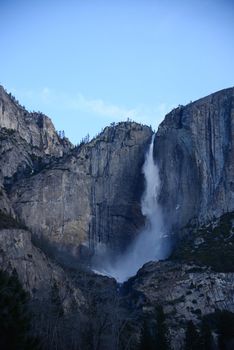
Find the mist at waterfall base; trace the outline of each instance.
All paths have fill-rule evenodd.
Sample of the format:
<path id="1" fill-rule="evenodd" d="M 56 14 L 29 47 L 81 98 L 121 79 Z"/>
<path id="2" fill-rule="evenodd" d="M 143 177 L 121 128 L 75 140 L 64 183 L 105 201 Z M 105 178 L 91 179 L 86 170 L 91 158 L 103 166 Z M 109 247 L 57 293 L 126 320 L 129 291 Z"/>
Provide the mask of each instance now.
<path id="1" fill-rule="evenodd" d="M 160 260 L 166 258 L 168 254 L 168 247 L 166 236 L 164 230 L 161 208 L 158 202 L 158 196 L 160 188 L 160 181 L 158 168 L 154 161 L 153 157 L 154 135 L 153 135 L 150 146 L 146 154 L 144 164 L 142 170 L 145 180 L 145 188 L 141 203 L 141 209 L 142 213 L 146 218 L 146 223 L 144 228 L 137 236 L 135 240 L 127 249 L 124 253 L 115 258 L 106 252 L 103 246 L 98 248 L 96 256 L 94 260 L 93 270 L 98 273 L 109 276 L 114 277 L 118 282 L 122 283 L 132 276 L 136 274 L 139 269 L 147 262 Z"/>

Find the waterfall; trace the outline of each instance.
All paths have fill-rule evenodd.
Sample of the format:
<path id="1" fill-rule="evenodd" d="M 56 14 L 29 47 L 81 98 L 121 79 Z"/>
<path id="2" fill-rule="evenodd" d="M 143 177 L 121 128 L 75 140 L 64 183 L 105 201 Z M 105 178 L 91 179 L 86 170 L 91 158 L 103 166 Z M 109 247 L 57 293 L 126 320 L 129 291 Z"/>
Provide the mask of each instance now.
<path id="1" fill-rule="evenodd" d="M 146 218 L 145 226 L 139 234 L 134 242 L 130 246 L 125 253 L 117 257 L 117 259 L 105 263 L 105 268 L 98 272 L 114 277 L 119 282 L 123 282 L 135 274 L 142 265 L 149 261 L 153 261 L 165 258 L 167 253 L 163 244 L 163 223 L 161 209 L 158 200 L 158 196 L 160 188 L 160 181 L 158 168 L 154 161 L 153 154 L 154 141 L 155 135 L 153 135 L 152 138 L 151 143 L 145 157 L 145 161 L 142 170 L 145 180 L 145 188 L 141 202 L 141 207 L 142 213 Z"/>
<path id="2" fill-rule="evenodd" d="M 145 189 L 141 203 L 141 207 L 142 213 L 147 219 L 150 225 L 154 221 L 154 217 L 158 214 L 159 208 L 157 198 L 160 186 L 160 183 L 158 169 L 154 161 L 153 152 L 155 133 L 152 137 L 151 143 L 148 151 L 146 155 L 145 161 L 143 167 L 143 172 L 145 180 Z"/>

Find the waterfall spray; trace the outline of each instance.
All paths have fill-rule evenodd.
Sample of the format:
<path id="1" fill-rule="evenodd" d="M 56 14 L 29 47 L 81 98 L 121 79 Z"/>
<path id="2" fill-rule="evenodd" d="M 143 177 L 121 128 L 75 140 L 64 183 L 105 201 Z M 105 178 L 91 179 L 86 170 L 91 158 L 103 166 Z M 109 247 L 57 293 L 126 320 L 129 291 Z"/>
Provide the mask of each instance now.
<path id="1" fill-rule="evenodd" d="M 162 259 L 165 258 L 167 253 L 164 248 L 162 243 L 163 231 L 164 230 L 161 209 L 158 200 L 158 196 L 160 188 L 160 181 L 158 168 L 154 161 L 153 154 L 154 141 L 155 135 L 153 135 L 149 149 L 146 154 L 145 161 L 142 169 L 145 180 L 145 190 L 142 198 L 141 205 L 142 214 L 146 217 L 146 221 L 144 229 L 139 233 L 135 241 L 130 246 L 124 254 L 122 254 L 114 261 L 109 262 L 105 264 L 105 269 L 101 269 L 101 273 L 114 277 L 118 282 L 122 282 L 134 275 L 143 264 L 149 261 Z"/>

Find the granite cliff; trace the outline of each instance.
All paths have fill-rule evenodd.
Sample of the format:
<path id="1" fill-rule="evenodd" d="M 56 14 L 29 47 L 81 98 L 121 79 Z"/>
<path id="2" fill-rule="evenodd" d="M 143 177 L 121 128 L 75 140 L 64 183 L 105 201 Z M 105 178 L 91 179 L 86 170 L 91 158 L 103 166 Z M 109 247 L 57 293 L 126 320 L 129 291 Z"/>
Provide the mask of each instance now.
<path id="1" fill-rule="evenodd" d="M 14 212 L 9 202 L 6 192 L 16 181 L 37 171 L 50 162 L 53 157 L 60 157 L 73 147 L 67 139 L 62 139 L 58 136 L 50 119 L 46 116 L 39 112 L 30 113 L 23 107 L 16 100 L 12 95 L 7 93 L 1 85 L 0 87 L 0 150 L 1 163 L 0 174 L 0 184 L 1 190 L 0 209 L 14 216 Z"/>
<path id="2" fill-rule="evenodd" d="M 234 166 L 233 162 L 234 156 L 234 89 L 230 88 L 215 93 L 185 106 L 180 106 L 169 113 L 161 124 L 156 134 L 154 151 L 156 161 L 159 165 L 161 177 L 161 190 L 160 201 L 166 215 L 166 222 L 175 229 L 180 228 L 190 223 L 204 223 L 227 212 L 233 211 L 234 207 Z"/>
<path id="3" fill-rule="evenodd" d="M 213 220 L 211 224 L 198 228 L 188 228 L 187 234 L 174 250 L 169 258 L 164 261 L 150 262 L 144 265 L 135 276 L 125 283 L 124 288 L 127 296 L 132 304 L 132 309 L 138 309 L 141 314 L 141 318 L 148 320 L 149 330 L 155 323 L 155 311 L 159 305 L 163 307 L 170 340 L 170 348 L 174 350 L 184 349 L 184 344 L 188 322 L 192 322 L 199 329 L 205 321 L 210 328 L 213 339 L 213 345 L 210 349 L 221 349 L 218 344 L 218 335 L 217 324 L 220 313 L 234 313 L 234 261 L 233 257 L 234 251 L 234 212 L 222 215 L 219 219 Z M 233 349 L 233 333 L 229 335 L 230 345 L 226 345 L 225 349 Z M 228 320 L 229 325 L 232 330 L 234 325 Z"/>
<path id="4" fill-rule="evenodd" d="M 1 130 L 7 130 L 11 135 L 16 134 L 30 146 L 33 154 L 43 156 L 48 155 L 57 157 L 61 156 L 71 148 L 71 144 L 67 139 L 61 140 L 56 132 L 51 120 L 41 112 L 28 112 L 25 107 L 20 105 L 18 101 L 12 95 L 7 93 L 1 85 L 0 87 L 0 122 Z"/>
<path id="5" fill-rule="evenodd" d="M 10 273 L 15 269 L 23 286 L 31 295 L 32 309 L 35 314 L 34 325 L 35 334 L 43 338 L 42 349 L 86 348 L 91 349 L 125 349 L 127 341 L 129 349 L 137 349 L 145 318 L 151 331 L 155 325 L 155 310 L 160 304 L 163 308 L 169 332 L 168 336 L 172 349 L 183 349 L 187 321 L 192 321 L 198 328 L 205 317 L 210 316 L 213 339 L 218 338 L 213 319 L 217 310 L 234 312 L 233 287 L 234 270 L 233 211 L 233 186 L 234 172 L 233 168 L 234 88 L 226 89 L 184 106 L 180 106 L 169 113 L 159 127 L 154 140 L 154 157 L 160 172 L 161 188 L 158 200 L 161 206 L 168 231 L 181 238 L 167 261 L 147 263 L 132 279 L 119 287 L 113 279 L 96 275 L 80 265 L 78 257 L 87 258 L 96 250 L 108 247 L 114 254 L 123 251 L 139 232 L 145 221 L 141 211 L 141 199 L 144 188 L 142 166 L 153 132 L 149 127 L 132 122 L 121 122 L 106 128 L 94 139 L 74 147 L 67 139 L 59 137 L 50 119 L 41 113 L 30 113 L 0 86 L 0 260 L 2 268 Z"/>
<path id="6" fill-rule="evenodd" d="M 100 244 L 105 244 L 115 251 L 122 251 L 145 222 L 140 209 L 140 200 L 143 189 L 143 180 L 141 172 L 145 152 L 153 132 L 148 127 L 133 123 L 121 123 L 107 128 L 93 140 L 73 149 L 68 140 L 59 138 L 49 118 L 41 114 L 30 113 L 13 101 L 1 88 L 0 102 L 1 146 L 1 181 L 4 187 L 1 191 L 8 190 L 11 206 L 11 211 L 38 236 L 42 235 L 50 242 L 75 247 L 87 247 L 92 250 Z M 233 210 L 233 180 L 234 176 L 233 159 L 233 139 L 234 89 L 230 88 L 216 93 L 195 102 L 177 108 L 167 115 L 156 133 L 154 148 L 155 159 L 159 166 L 161 182 L 161 190 L 159 198 L 169 230 L 177 230 L 191 223 L 203 223 Z M 4 206 L 9 209 L 8 198 L 4 196 Z"/>
<path id="7" fill-rule="evenodd" d="M 79 247 L 88 247 L 91 251 L 100 244 L 106 244 L 115 250 L 123 249 L 126 242 L 130 241 L 144 221 L 140 208 L 140 198 L 143 185 L 141 171 L 145 150 L 150 140 L 152 132 L 149 128 L 135 123 L 120 123 L 114 127 L 105 129 L 97 138 L 76 148 L 59 160 L 54 162 L 38 173 L 18 181 L 13 185 L 9 194 L 12 206 L 18 217 L 24 223 L 38 236 L 42 235 L 50 242 L 62 245 L 68 248 L 76 249 L 78 254 Z"/>
<path id="8" fill-rule="evenodd" d="M 152 134 L 151 128 L 134 123 L 120 123 L 114 126 L 106 128 L 98 137 L 87 143 L 73 149 L 68 140 L 59 138 L 49 118 L 41 114 L 29 113 L 16 103 L 1 89 L 0 101 L 2 107 L 0 117 L 2 138 L 1 147 L 1 169 L 3 189 L 7 189 L 11 204 L 11 210 L 35 235 L 42 236 L 50 242 L 74 248 L 85 246 L 92 250 L 100 243 L 108 244 L 114 250 L 124 249 L 126 242 L 130 241 L 144 221 L 140 208 L 140 199 L 143 186 L 143 179 L 141 173 L 141 167 L 144 160 L 144 154 Z M 6 199 L 4 203 L 7 210 Z"/>

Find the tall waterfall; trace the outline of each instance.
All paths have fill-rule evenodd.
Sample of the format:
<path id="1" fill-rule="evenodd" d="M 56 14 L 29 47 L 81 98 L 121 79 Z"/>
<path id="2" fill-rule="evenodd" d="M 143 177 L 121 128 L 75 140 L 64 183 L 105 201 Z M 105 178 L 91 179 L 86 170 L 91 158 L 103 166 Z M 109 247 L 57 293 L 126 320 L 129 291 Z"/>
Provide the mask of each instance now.
<path id="1" fill-rule="evenodd" d="M 145 190 L 142 197 L 141 206 L 142 213 L 146 218 L 145 228 L 139 233 L 135 241 L 130 246 L 125 253 L 121 255 L 114 261 L 109 261 L 101 272 L 114 277 L 119 282 L 123 282 L 135 274 L 142 265 L 149 261 L 162 259 L 165 258 L 166 253 L 162 243 L 163 229 L 163 224 L 161 210 L 158 201 L 158 195 L 160 187 L 159 171 L 157 166 L 154 161 L 153 154 L 154 141 L 155 135 L 153 135 L 149 149 L 146 155 L 144 164 L 142 169 L 145 180 Z"/>

